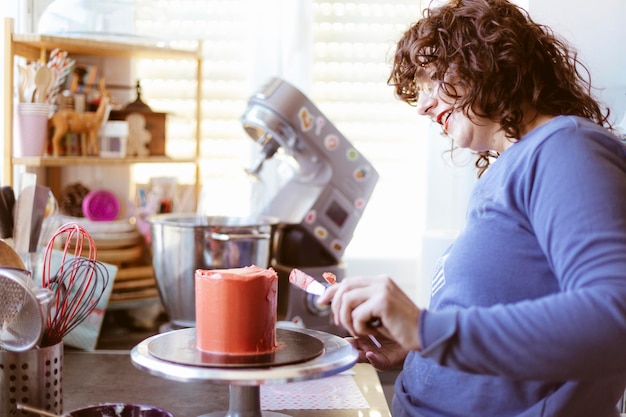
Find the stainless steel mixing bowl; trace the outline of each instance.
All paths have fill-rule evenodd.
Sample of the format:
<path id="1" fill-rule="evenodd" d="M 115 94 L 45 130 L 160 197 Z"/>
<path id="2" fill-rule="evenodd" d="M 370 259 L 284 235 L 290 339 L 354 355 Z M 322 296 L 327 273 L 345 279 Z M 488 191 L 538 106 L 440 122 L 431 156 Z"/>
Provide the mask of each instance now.
<path id="1" fill-rule="evenodd" d="M 172 325 L 179 327 L 195 327 L 195 286 L 194 277 L 196 269 L 225 269 L 255 265 L 265 268 L 270 265 L 273 238 L 278 220 L 270 217 L 235 217 L 203 216 L 191 214 L 163 214 L 150 217 L 151 243 L 154 273 L 162 302 Z"/>

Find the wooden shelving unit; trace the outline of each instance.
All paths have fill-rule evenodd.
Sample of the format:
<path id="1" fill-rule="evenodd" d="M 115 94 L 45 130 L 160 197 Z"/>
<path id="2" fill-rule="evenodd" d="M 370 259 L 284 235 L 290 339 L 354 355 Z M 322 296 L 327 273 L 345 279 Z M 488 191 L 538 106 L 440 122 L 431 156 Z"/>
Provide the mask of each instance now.
<path id="1" fill-rule="evenodd" d="M 22 56 L 30 60 L 37 60 L 46 57 L 45 53 L 57 48 L 63 49 L 71 54 L 78 55 L 104 56 L 134 58 L 148 57 L 153 58 L 180 59 L 198 59 L 199 55 L 197 50 L 176 49 L 152 42 L 146 42 L 133 38 L 128 38 L 122 41 L 113 42 L 107 39 L 89 39 L 74 37 L 64 37 L 36 34 L 13 34 L 12 39 L 15 55 Z"/>
<path id="2" fill-rule="evenodd" d="M 58 157 L 45 156 L 41 157 L 12 157 L 13 165 L 23 165 L 35 167 L 57 167 L 76 166 L 80 165 L 85 166 L 119 165 L 154 163 L 196 163 L 195 159 L 176 159 L 165 156 L 132 157 L 122 158 L 83 156 L 64 156 Z"/>
<path id="3" fill-rule="evenodd" d="M 40 182 L 49 187 L 58 198 L 62 185 L 63 170 L 67 170 L 71 167 L 83 167 L 87 169 L 98 167 L 119 167 L 125 169 L 135 164 L 193 164 L 195 169 L 195 196 L 199 196 L 200 172 L 199 160 L 201 131 L 202 71 L 201 46 L 199 41 L 195 49 L 176 49 L 154 42 L 149 42 L 133 38 L 117 40 L 104 39 L 90 39 L 32 34 L 13 34 L 13 19 L 4 19 L 0 38 L 4 63 L 2 81 L 3 91 L 2 108 L 4 144 L 3 149 L 3 185 L 10 185 L 14 187 L 16 166 L 45 172 Z M 190 158 L 173 158 L 166 156 L 129 157 L 117 158 L 89 156 L 71 156 L 13 157 L 13 118 L 16 59 L 20 57 L 30 61 L 47 62 L 49 53 L 56 48 L 65 51 L 72 57 L 91 57 L 136 59 L 141 58 L 185 60 L 195 61 L 196 71 L 195 155 Z M 113 250 L 111 258 L 103 261 L 118 265 L 119 282 L 115 283 L 109 305 L 113 302 L 115 309 L 146 300 L 154 300 L 158 296 L 151 267 L 144 251 L 143 244 L 125 247 L 119 253 Z M 124 262 L 120 253 L 126 254 L 136 250 L 141 258 L 131 262 Z M 97 255 L 106 254 L 106 250 L 99 250 Z"/>
<path id="4" fill-rule="evenodd" d="M 134 38 L 113 41 L 109 39 L 89 39 L 74 37 L 65 37 L 35 34 L 13 34 L 13 20 L 9 18 L 3 20 L 2 40 L 4 59 L 4 110 L 3 114 L 4 122 L 3 177 L 8 185 L 13 185 L 14 166 L 19 165 L 46 169 L 51 182 L 61 177 L 58 170 L 71 166 L 97 166 L 126 165 L 152 163 L 196 163 L 196 195 L 199 194 L 200 175 L 197 156 L 200 152 L 201 127 L 202 73 L 201 45 L 199 42 L 195 49 L 177 49 L 155 42 Z M 15 58 L 22 57 L 30 61 L 47 61 L 49 53 L 56 48 L 67 51 L 70 55 L 136 59 L 141 58 L 155 58 L 189 60 L 195 61 L 196 69 L 196 121 L 195 132 L 196 157 L 189 159 L 175 159 L 164 156 L 114 158 L 69 156 L 65 157 L 52 157 L 48 156 L 20 158 L 13 157 L 13 98 Z M 48 184 L 53 190 L 58 190 L 60 184 Z"/>

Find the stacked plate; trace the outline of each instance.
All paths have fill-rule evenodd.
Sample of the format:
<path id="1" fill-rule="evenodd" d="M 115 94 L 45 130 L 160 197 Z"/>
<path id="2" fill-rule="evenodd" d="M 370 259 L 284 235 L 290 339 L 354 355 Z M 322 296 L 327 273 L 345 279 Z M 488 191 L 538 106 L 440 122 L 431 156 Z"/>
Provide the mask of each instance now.
<path id="1" fill-rule="evenodd" d="M 117 308 L 129 308 L 137 306 L 144 302 L 158 300 L 159 295 L 151 264 L 143 266 L 136 266 L 125 268 L 118 270 L 110 299 L 110 306 Z"/>

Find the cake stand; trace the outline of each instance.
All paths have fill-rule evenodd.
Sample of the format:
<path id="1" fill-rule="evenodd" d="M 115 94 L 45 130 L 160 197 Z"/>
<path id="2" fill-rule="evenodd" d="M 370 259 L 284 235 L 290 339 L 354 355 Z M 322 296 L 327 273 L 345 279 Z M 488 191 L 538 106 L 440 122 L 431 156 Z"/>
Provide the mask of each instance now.
<path id="1" fill-rule="evenodd" d="M 183 329 L 155 335 L 141 342 L 131 350 L 131 360 L 135 367 L 156 376 L 183 382 L 206 381 L 229 384 L 229 410 L 209 413 L 198 417 L 288 417 L 285 414 L 261 410 L 260 399 L 260 385 L 292 382 L 327 377 L 351 368 L 358 360 L 358 352 L 346 341 L 338 336 L 315 330 L 277 327 L 278 350 L 276 355 L 265 355 L 236 362 L 222 361 L 227 355 L 208 355 L 195 348 L 195 328 Z"/>

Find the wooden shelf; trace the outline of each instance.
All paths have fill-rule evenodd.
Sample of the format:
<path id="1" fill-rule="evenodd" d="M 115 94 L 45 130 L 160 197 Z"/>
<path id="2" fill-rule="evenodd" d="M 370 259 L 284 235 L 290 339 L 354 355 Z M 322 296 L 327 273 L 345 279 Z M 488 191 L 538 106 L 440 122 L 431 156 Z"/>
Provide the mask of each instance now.
<path id="1" fill-rule="evenodd" d="M 123 174 L 119 177 L 130 176 L 130 170 L 122 169 L 138 164 L 189 164 L 194 166 L 195 174 L 195 199 L 200 194 L 199 159 L 195 156 L 183 158 L 174 158 L 163 155 L 154 155 L 143 157 L 63 156 L 23 157 L 12 157 L 13 127 L 13 91 L 15 87 L 15 58 L 20 57 L 30 61 L 47 62 L 51 51 L 58 48 L 72 56 L 135 59 L 139 58 L 183 60 L 193 60 L 196 68 L 195 152 L 199 155 L 201 138 L 202 66 L 202 41 L 190 42 L 190 49 L 172 47 L 164 42 L 137 37 L 126 37 L 98 36 L 94 34 L 83 34 L 83 36 L 59 36 L 40 34 L 17 34 L 13 32 L 13 20 L 6 17 L 0 34 L 0 43 L 3 47 L 2 56 L 4 69 L 2 82 L 4 94 L 2 101 L 3 132 L 4 140 L 2 159 L 4 185 L 13 185 L 14 166 L 26 167 L 28 171 L 42 172 L 38 179 L 57 196 L 61 195 L 62 189 L 69 180 L 63 176 L 70 171 L 78 180 L 83 172 L 92 175 L 95 167 L 112 167 L 111 172 L 118 169 Z M 159 299 L 153 276 L 139 274 L 134 284 L 128 281 L 118 286 L 111 298 L 116 308 L 126 308 L 145 302 L 153 302 Z M 99 258 L 109 256 L 105 261 L 125 267 L 132 263 L 141 263 L 144 249 L 141 245 L 129 248 L 98 251 Z M 78 173 L 67 168 L 71 167 L 81 167 Z M 103 185 L 107 185 L 107 178 L 98 179 Z M 142 271 L 152 267 L 140 265 Z M 118 273 L 125 272 L 121 268 Z"/>
<path id="2" fill-rule="evenodd" d="M 94 156 L 62 156 L 58 157 L 48 156 L 42 157 L 13 157 L 13 164 L 18 165 L 23 165 L 33 167 L 57 167 L 80 166 L 124 165 L 150 163 L 196 163 L 196 159 L 192 158 L 173 158 L 165 156 L 132 157 L 118 158 L 113 158 Z"/>
<path id="3" fill-rule="evenodd" d="M 108 39 L 100 39 L 73 37 L 65 37 L 37 34 L 13 34 L 12 38 L 14 49 L 14 54 L 32 60 L 39 60 L 48 52 L 56 48 L 66 51 L 71 54 L 93 56 L 103 56 L 133 58 L 141 57 L 179 59 L 201 59 L 198 49 L 189 50 L 170 47 L 151 40 L 145 40 L 138 38 L 122 38 L 119 42 Z"/>
<path id="4" fill-rule="evenodd" d="M 189 42 L 190 47 L 173 47 L 170 43 L 146 38 L 131 36 L 124 37 L 101 35 L 91 33 L 54 35 L 40 34 L 21 34 L 13 32 L 13 20 L 5 17 L 0 35 L 0 43 L 3 47 L 3 55 L 4 76 L 2 80 L 3 91 L 10 92 L 15 88 L 15 57 L 21 57 L 31 61 L 47 62 L 51 51 L 57 48 L 73 56 L 135 59 L 140 58 L 184 60 L 193 60 L 196 68 L 196 82 L 195 97 L 196 101 L 195 120 L 195 154 L 200 155 L 202 104 L 202 41 Z M 56 192 L 60 190 L 65 180 L 63 176 L 64 168 L 75 166 L 83 167 L 100 166 L 130 166 L 136 164 L 195 164 L 196 199 L 200 190 L 200 178 L 199 159 L 194 156 L 187 158 L 173 158 L 166 156 L 132 157 L 118 158 L 76 156 L 12 157 L 13 151 L 13 94 L 4 94 L 2 101 L 3 132 L 4 140 L 2 160 L 3 179 L 6 185 L 14 185 L 14 166 L 21 166 L 30 169 L 43 171 L 42 182 Z"/>

